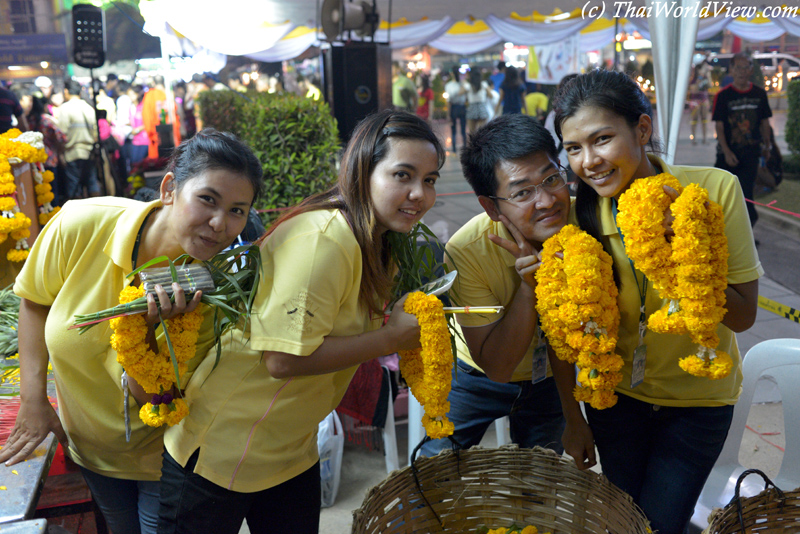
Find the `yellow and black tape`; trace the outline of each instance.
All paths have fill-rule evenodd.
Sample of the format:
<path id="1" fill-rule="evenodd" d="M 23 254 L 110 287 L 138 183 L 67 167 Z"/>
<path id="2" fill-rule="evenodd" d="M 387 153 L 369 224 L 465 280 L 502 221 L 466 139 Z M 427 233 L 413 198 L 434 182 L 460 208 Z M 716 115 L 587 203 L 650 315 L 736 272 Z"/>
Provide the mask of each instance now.
<path id="1" fill-rule="evenodd" d="M 784 305 L 762 296 L 758 296 L 758 306 L 766 310 L 797 323 L 800 323 L 800 310 Z"/>

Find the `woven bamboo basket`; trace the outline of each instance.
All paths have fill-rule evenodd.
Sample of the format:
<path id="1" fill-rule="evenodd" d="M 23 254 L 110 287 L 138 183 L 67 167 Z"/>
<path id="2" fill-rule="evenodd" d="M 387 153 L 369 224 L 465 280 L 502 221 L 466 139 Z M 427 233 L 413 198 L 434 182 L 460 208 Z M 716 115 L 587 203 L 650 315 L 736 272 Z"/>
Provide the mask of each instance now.
<path id="1" fill-rule="evenodd" d="M 734 497 L 728 505 L 721 509 L 715 510 L 711 515 L 709 527 L 705 530 L 703 534 L 795 534 L 800 533 L 800 488 L 786 492 L 780 490 L 762 471 L 751 469 L 743 472 L 737 481 Z M 753 497 L 739 498 L 739 492 L 742 481 L 750 474 L 759 474 L 765 481 L 765 490 Z"/>
<path id="2" fill-rule="evenodd" d="M 370 490 L 361 508 L 355 511 L 352 532 L 356 534 L 472 533 L 482 526 L 492 528 L 533 525 L 542 533 L 563 534 L 644 534 L 649 532 L 648 521 L 629 496 L 614 486 L 604 477 L 593 472 L 577 470 L 572 462 L 544 449 L 520 449 L 512 445 L 496 449 L 473 448 L 465 451 L 447 451 L 431 458 L 420 458 L 415 462 L 416 474 L 410 466 L 395 472 L 381 483 Z"/>

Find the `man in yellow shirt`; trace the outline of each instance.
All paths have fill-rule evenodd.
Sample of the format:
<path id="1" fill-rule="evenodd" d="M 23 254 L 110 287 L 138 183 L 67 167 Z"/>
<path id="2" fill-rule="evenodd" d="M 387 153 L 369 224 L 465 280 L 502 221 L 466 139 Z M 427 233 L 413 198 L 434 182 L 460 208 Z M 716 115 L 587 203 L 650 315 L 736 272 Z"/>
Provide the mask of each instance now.
<path id="1" fill-rule="evenodd" d="M 462 169 L 485 211 L 471 220 L 452 236 L 446 246 L 448 266 L 459 273 L 450 295 L 458 305 L 506 307 L 499 315 L 459 314 L 458 321 L 465 343 L 458 339 L 458 361 L 450 396 L 450 418 L 455 424 L 454 440 L 464 448 L 478 444 L 489 425 L 496 419 L 510 415 L 511 440 L 524 447 L 543 446 L 562 452 L 561 437 L 564 424 L 557 388 L 548 368 L 545 340 L 537 325 L 535 272 L 540 264 L 541 244 L 565 225 L 571 208 L 565 171 L 559 167 L 554 139 L 535 118 L 523 115 L 503 115 L 478 130 L 461 153 Z M 448 440 L 435 440 L 424 445 L 421 453 L 430 456 L 451 445 Z"/>
<path id="2" fill-rule="evenodd" d="M 533 91 L 535 92 L 530 92 L 525 96 L 525 100 L 528 112 L 532 116 L 537 118 L 543 123 L 548 110 L 549 100 L 547 96 L 543 93 Z"/>

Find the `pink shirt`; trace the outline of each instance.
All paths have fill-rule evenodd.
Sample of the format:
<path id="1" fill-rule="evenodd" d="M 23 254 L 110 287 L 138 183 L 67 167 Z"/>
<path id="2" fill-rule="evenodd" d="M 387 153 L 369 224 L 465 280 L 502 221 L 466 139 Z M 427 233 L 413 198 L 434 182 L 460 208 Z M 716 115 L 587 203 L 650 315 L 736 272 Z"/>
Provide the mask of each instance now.
<path id="1" fill-rule="evenodd" d="M 144 126 L 142 113 L 143 107 L 142 103 L 140 101 L 135 107 L 131 106 L 131 118 L 130 123 L 133 130 L 141 128 Z M 143 129 L 133 136 L 132 140 L 132 144 L 138 146 L 147 146 L 149 143 L 148 135 L 146 130 Z"/>

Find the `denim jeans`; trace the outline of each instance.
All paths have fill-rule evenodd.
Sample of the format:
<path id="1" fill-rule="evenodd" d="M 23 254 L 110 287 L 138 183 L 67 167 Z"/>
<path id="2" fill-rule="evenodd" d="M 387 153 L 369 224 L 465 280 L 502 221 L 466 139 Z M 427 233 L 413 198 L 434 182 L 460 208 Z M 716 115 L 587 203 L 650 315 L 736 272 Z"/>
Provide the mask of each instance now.
<path id="1" fill-rule="evenodd" d="M 758 152 L 741 152 L 735 153 L 739 162 L 735 167 L 728 166 L 723 154 L 721 152 L 717 154 L 717 158 L 715 163 L 715 167 L 727 170 L 738 177 L 746 203 L 749 218 L 752 227 L 758 219 L 758 214 L 753 203 L 746 200 L 754 200 L 754 188 L 759 167 L 761 154 Z"/>
<path id="2" fill-rule="evenodd" d="M 584 406 L 595 441 L 604 475 L 614 484 L 632 496 L 650 521 L 652 529 L 660 534 L 685 534 L 703 486 L 723 447 L 732 419 L 734 406 L 677 408 L 653 405 L 619 394 L 615 407 L 599 410 Z"/>
<path id="3" fill-rule="evenodd" d="M 87 195 L 99 195 L 101 191 L 98 180 L 96 164 L 94 160 L 86 159 L 88 160 L 77 160 L 65 163 L 65 182 L 64 201 L 84 197 L 83 188 L 86 188 Z"/>
<path id="4" fill-rule="evenodd" d="M 458 359 L 458 374 L 454 371 L 451 391 L 448 397 L 450 404 L 449 419 L 454 423 L 455 431 L 452 437 L 464 448 L 478 445 L 489 426 L 496 420 L 509 415 L 511 440 L 525 448 L 540 446 L 552 449 L 561 454 L 563 450 L 561 439 L 565 423 L 554 378 L 548 378 L 536 384 L 527 381 L 506 383 L 494 382 L 481 372 Z M 446 438 L 426 442 L 419 453 L 424 456 L 433 456 L 442 450 L 452 448 L 452 442 Z"/>
<path id="5" fill-rule="evenodd" d="M 457 128 L 456 123 L 458 120 L 460 127 L 461 137 L 463 145 L 466 145 L 467 138 L 466 131 L 466 104 L 451 104 L 450 109 L 450 114 L 453 152 L 457 152 Z"/>
<path id="6" fill-rule="evenodd" d="M 157 525 L 159 505 L 159 481 L 142 481 L 112 478 L 102 475 L 81 467 L 84 478 L 98 507 L 102 512 L 110 531 L 114 534 L 155 534 Z"/>
<path id="7" fill-rule="evenodd" d="M 162 469 L 161 490 L 161 505 L 158 516 L 158 534 L 238 534 L 245 518 L 251 534 L 266 534 L 283 531 L 301 534 L 317 534 L 319 529 L 320 503 L 320 466 L 319 462 L 303 473 L 277 486 L 254 493 L 235 492 L 217 485 L 193 472 L 199 455 L 199 448 L 189 459 L 186 466 L 182 467 L 165 450 Z"/>

